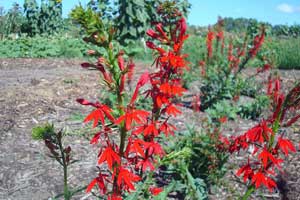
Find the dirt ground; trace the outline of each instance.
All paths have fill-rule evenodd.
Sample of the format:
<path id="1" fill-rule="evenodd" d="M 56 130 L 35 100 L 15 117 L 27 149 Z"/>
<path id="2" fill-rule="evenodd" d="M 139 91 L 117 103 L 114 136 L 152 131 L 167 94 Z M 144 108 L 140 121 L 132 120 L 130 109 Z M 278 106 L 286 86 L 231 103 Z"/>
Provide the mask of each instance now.
<path id="1" fill-rule="evenodd" d="M 71 167 L 69 182 L 75 187 L 88 184 L 96 172 L 96 148 L 90 145 L 88 140 L 76 134 L 85 129 L 79 117 L 87 114 L 91 108 L 80 106 L 75 100 L 81 97 L 91 100 L 97 100 L 104 91 L 99 84 L 99 77 L 95 72 L 81 69 L 79 60 L 41 59 L 0 59 L 0 184 L 0 199 L 6 200 L 34 200 L 49 199 L 61 193 L 63 184 L 62 177 L 62 169 L 58 167 L 57 163 L 46 156 L 47 150 L 41 141 L 35 141 L 31 139 L 31 128 L 39 123 L 52 122 L 59 128 L 65 128 L 66 133 L 73 134 L 71 144 L 72 148 L 76 153 L 73 158 L 81 160 Z M 300 155 L 299 151 L 288 160 L 287 169 L 282 177 L 285 195 L 278 192 L 273 195 L 263 194 L 267 199 L 279 199 L 283 197 L 292 200 L 300 199 Z M 282 71 L 283 81 L 289 84 L 295 80 L 300 80 L 300 71 Z M 251 121 L 241 120 L 231 127 L 232 131 L 241 132 L 255 123 Z M 222 188 L 210 199 L 235 199 L 228 190 Z M 227 173 L 228 179 L 234 183 L 229 187 L 236 192 L 242 188 L 231 173 Z M 177 124 L 184 125 L 191 115 L 191 111 L 185 110 L 185 117 L 178 119 Z M 91 195 L 81 192 L 73 199 L 94 199 Z M 300 142 L 299 129 L 289 131 L 294 132 L 292 139 Z M 137 69 L 143 70 L 142 64 L 138 64 Z M 233 161 L 238 163 L 240 158 Z M 258 195 L 255 199 L 261 199 Z M 70 142 L 70 137 L 66 142 Z"/>

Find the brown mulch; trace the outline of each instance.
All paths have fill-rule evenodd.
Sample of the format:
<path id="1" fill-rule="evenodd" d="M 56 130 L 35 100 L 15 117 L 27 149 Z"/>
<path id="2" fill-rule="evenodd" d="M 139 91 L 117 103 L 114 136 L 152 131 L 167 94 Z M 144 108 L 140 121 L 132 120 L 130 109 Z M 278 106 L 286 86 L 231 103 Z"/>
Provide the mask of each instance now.
<path id="1" fill-rule="evenodd" d="M 83 126 L 80 116 L 87 114 L 91 108 L 80 106 L 75 100 L 83 97 L 92 101 L 101 98 L 105 92 L 99 81 L 99 76 L 92 71 L 85 70 L 80 67 L 80 60 L 45 59 L 0 59 L 0 177 L 0 199 L 12 199 L 16 200 L 29 199 L 35 200 L 48 199 L 63 192 L 62 170 L 55 161 L 46 156 L 47 150 L 41 141 L 35 141 L 31 139 L 31 128 L 38 124 L 52 121 L 59 128 L 63 128 L 72 136 L 68 137 L 65 142 L 71 145 L 74 152 L 74 158 L 81 160 L 71 167 L 69 182 L 73 188 L 88 184 L 95 174 L 96 170 L 96 163 L 97 149 L 89 144 L 89 141 L 79 134 L 89 132 L 88 128 Z M 282 191 L 271 195 L 265 190 L 261 195 L 268 199 L 280 199 L 284 197 L 291 200 L 300 199 L 300 155 L 299 151 L 289 158 L 286 163 L 285 173 L 279 178 L 284 186 Z M 243 192 L 244 186 L 240 184 L 232 173 L 228 172 L 226 176 L 224 186 L 215 190 L 210 199 L 237 199 L 239 194 Z M 176 120 L 177 125 L 183 127 L 193 120 L 194 124 L 201 123 L 202 114 L 196 114 L 188 109 L 184 109 L 184 115 Z M 242 132 L 256 123 L 249 120 L 237 120 L 237 122 L 229 124 L 226 130 L 228 134 Z M 290 84 L 295 80 L 300 80 L 300 71 L 282 71 L 283 82 Z M 299 129 L 295 128 L 287 130 L 292 140 L 299 143 L 300 139 Z M 230 160 L 230 166 L 235 168 L 244 161 L 244 157 L 240 156 Z M 74 199 L 95 199 L 83 191 L 74 197 Z M 137 63 L 138 75 L 145 69 L 143 63 Z M 253 199 L 264 199 L 257 194 Z"/>

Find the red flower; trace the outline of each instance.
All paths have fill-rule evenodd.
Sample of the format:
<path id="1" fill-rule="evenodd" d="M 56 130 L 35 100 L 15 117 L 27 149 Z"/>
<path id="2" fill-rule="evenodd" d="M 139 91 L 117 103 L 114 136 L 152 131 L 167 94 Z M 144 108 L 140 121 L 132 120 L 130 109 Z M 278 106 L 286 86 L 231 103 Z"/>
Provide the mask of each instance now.
<path id="1" fill-rule="evenodd" d="M 106 193 L 106 188 L 104 180 L 108 180 L 107 179 L 108 176 L 104 174 L 99 173 L 98 177 L 92 180 L 90 184 L 87 187 L 86 192 L 90 192 L 92 189 L 96 184 L 96 182 L 98 186 L 101 193 L 104 194 Z"/>
<path id="2" fill-rule="evenodd" d="M 270 135 L 273 135 L 273 131 L 267 125 L 266 121 L 263 121 L 263 122 L 253 128 L 252 128 L 245 133 L 245 136 L 252 142 L 258 142 L 262 143 L 269 140 Z"/>
<path id="3" fill-rule="evenodd" d="M 139 161 L 136 165 L 136 168 L 141 168 L 144 173 L 149 167 L 150 171 L 153 171 L 155 168 L 153 164 L 154 162 L 152 159 L 151 161 L 149 157 L 148 157 L 144 159 Z"/>
<path id="4" fill-rule="evenodd" d="M 256 189 L 260 187 L 261 184 L 265 185 L 271 192 L 276 186 L 276 184 L 274 180 L 270 178 L 265 176 L 264 173 L 263 173 L 259 171 L 255 174 L 254 175 L 252 178 L 252 184 L 255 184 Z"/>
<path id="5" fill-rule="evenodd" d="M 147 118 L 149 114 L 147 111 L 134 109 L 132 108 L 127 108 L 125 114 L 119 117 L 115 122 L 115 124 L 119 124 L 123 122 L 125 122 L 125 124 L 126 130 L 130 130 L 131 128 L 132 123 L 136 122 L 134 123 L 140 124 L 147 121 Z"/>
<path id="6" fill-rule="evenodd" d="M 166 121 L 162 123 L 159 129 L 161 133 L 162 131 L 167 137 L 169 134 L 174 135 L 174 131 L 176 130 L 176 127 L 171 124 L 167 123 L 167 121 Z"/>
<path id="7" fill-rule="evenodd" d="M 154 39 L 158 39 L 159 37 L 159 36 L 154 30 L 150 29 L 146 32 L 147 35 Z"/>
<path id="8" fill-rule="evenodd" d="M 222 116 L 219 120 L 219 122 L 223 124 L 224 123 L 226 123 L 228 119 L 227 118 L 225 115 L 223 118 Z"/>
<path id="9" fill-rule="evenodd" d="M 269 162 L 270 160 L 272 164 L 277 165 L 277 167 L 280 167 L 279 164 L 284 161 L 282 159 L 278 159 L 273 156 L 267 149 L 263 149 L 263 150 L 258 156 L 259 160 L 260 158 L 262 162 L 264 168 L 267 169 L 268 164 L 269 166 Z"/>
<path id="10" fill-rule="evenodd" d="M 130 104 L 133 104 L 135 101 L 137 97 L 139 89 L 143 86 L 148 82 L 150 77 L 149 78 L 149 74 L 150 73 L 147 72 L 143 73 L 140 77 L 139 82 L 138 80 L 135 90 L 131 99 Z"/>
<path id="11" fill-rule="evenodd" d="M 100 164 L 106 161 L 108 166 L 112 171 L 113 167 L 113 166 L 115 163 L 120 164 L 121 159 L 119 155 L 113 150 L 111 146 L 108 146 L 101 154 L 101 155 L 98 161 L 98 164 Z"/>
<path id="12" fill-rule="evenodd" d="M 240 168 L 237 172 L 237 176 L 241 176 L 239 175 L 243 174 L 243 179 L 245 183 L 248 179 L 253 177 L 254 173 L 254 172 L 249 163 L 247 164 Z M 249 160 L 247 161 L 249 162 Z"/>
<path id="13" fill-rule="evenodd" d="M 77 99 L 77 102 L 83 105 L 90 105 L 97 108 L 97 109 L 91 112 L 84 120 L 85 124 L 86 123 L 93 120 L 94 121 L 93 126 L 94 127 L 96 127 L 98 125 L 99 119 L 101 122 L 103 127 L 105 127 L 105 117 L 104 119 L 105 115 L 109 120 L 113 122 L 115 120 L 113 116 L 111 115 L 112 111 L 109 107 L 103 104 L 97 103 L 91 103 L 83 99 Z"/>
<path id="14" fill-rule="evenodd" d="M 108 198 L 108 200 L 122 200 L 122 197 L 118 195 L 114 194 L 112 196 L 111 194 Z"/>
<path id="15" fill-rule="evenodd" d="M 161 158 L 165 153 L 160 144 L 156 142 L 149 142 L 146 148 L 148 150 L 148 154 L 151 156 L 152 154 L 157 155 L 159 155 Z"/>
<path id="16" fill-rule="evenodd" d="M 168 84 L 170 83 L 164 83 L 160 86 L 160 90 L 163 94 L 164 93 L 168 95 L 172 95 L 170 96 L 175 95 L 182 96 L 183 94 L 183 93 L 187 90 L 182 87 L 178 85 L 179 86 L 173 85 Z"/>
<path id="17" fill-rule="evenodd" d="M 171 104 L 167 106 L 166 107 L 162 112 L 162 113 L 166 113 L 165 112 L 169 115 L 171 115 L 175 117 L 179 114 L 181 114 L 181 111 L 176 108 L 173 104 Z"/>
<path id="18" fill-rule="evenodd" d="M 162 192 L 163 190 L 163 188 L 157 187 L 150 187 L 149 190 L 152 195 L 156 196 Z"/>
<path id="19" fill-rule="evenodd" d="M 145 142 L 143 140 L 137 139 L 135 140 L 130 144 L 131 143 L 127 144 L 130 145 L 129 151 L 130 152 L 132 152 L 136 154 L 139 154 L 143 157 L 145 157 L 144 148 Z"/>
<path id="20" fill-rule="evenodd" d="M 168 41 L 168 39 L 167 35 L 163 29 L 162 24 L 160 23 L 156 25 L 156 30 L 159 32 L 163 39 L 166 39 L 164 40 Z"/>
<path id="21" fill-rule="evenodd" d="M 117 179 L 117 183 L 120 188 L 123 183 L 125 187 L 129 189 L 126 190 L 135 190 L 133 183 L 141 180 L 142 179 L 138 176 L 132 173 L 128 170 L 124 168 L 121 167 L 119 171 L 118 177 Z"/>
<path id="22" fill-rule="evenodd" d="M 289 150 L 292 152 L 296 152 L 296 148 L 295 147 L 291 141 L 287 139 L 284 139 L 281 137 L 278 138 L 278 143 L 277 143 L 282 152 L 287 156 L 288 156 Z"/>

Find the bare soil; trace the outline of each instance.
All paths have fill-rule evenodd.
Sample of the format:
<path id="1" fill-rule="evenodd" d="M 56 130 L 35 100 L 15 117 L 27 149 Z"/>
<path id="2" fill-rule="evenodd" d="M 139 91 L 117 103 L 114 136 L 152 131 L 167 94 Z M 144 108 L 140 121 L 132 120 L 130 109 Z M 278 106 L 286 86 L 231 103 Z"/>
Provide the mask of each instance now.
<path id="1" fill-rule="evenodd" d="M 87 114 L 91 109 L 80 105 L 74 100 L 83 97 L 92 101 L 100 98 L 105 92 L 99 81 L 98 75 L 92 71 L 84 70 L 80 67 L 81 60 L 44 59 L 0 59 L 0 188 L 0 199 L 23 200 L 34 200 L 49 199 L 63 192 L 62 170 L 55 161 L 46 156 L 47 150 L 42 142 L 31 140 L 31 130 L 35 125 L 52 121 L 59 128 L 63 128 L 72 137 L 67 137 L 66 144 L 70 144 L 75 153 L 73 158 L 81 160 L 71 167 L 69 181 L 74 188 L 88 184 L 95 174 L 96 170 L 96 163 L 97 149 L 89 144 L 88 139 L 84 139 L 80 134 L 91 131 L 82 124 L 80 116 Z M 299 151 L 288 159 L 286 171 L 280 179 L 284 189 L 272 195 L 266 192 L 261 195 L 269 199 L 286 199 L 295 200 L 300 199 L 300 153 Z M 218 188 L 211 194 L 211 199 L 237 199 L 235 194 L 245 189 L 229 171 L 226 176 L 228 187 Z M 229 132 L 242 132 L 255 123 L 248 120 L 239 120 L 228 127 Z M 202 115 L 193 114 L 191 110 L 185 109 L 183 117 L 177 119 L 177 125 L 183 126 L 191 120 L 191 116 L 200 123 Z M 300 71 L 282 71 L 283 81 L 290 85 L 296 80 L 300 79 Z M 300 142 L 299 127 L 288 130 L 292 140 Z M 77 194 L 73 199 L 95 199 L 84 191 Z M 236 167 L 244 158 L 238 157 L 230 162 Z M 144 65 L 139 63 L 137 67 L 139 75 L 144 69 Z M 263 199 L 259 195 L 253 199 Z"/>

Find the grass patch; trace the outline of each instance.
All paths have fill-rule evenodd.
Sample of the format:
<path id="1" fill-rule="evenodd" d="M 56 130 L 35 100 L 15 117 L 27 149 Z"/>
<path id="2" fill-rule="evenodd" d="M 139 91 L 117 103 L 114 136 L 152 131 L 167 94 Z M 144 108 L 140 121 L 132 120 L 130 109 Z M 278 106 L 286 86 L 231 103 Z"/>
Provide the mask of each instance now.
<path id="1" fill-rule="evenodd" d="M 271 43 L 270 48 L 275 50 L 276 54 L 276 65 L 281 69 L 300 69 L 300 38 L 290 38 L 286 39 L 274 39 Z"/>

